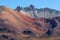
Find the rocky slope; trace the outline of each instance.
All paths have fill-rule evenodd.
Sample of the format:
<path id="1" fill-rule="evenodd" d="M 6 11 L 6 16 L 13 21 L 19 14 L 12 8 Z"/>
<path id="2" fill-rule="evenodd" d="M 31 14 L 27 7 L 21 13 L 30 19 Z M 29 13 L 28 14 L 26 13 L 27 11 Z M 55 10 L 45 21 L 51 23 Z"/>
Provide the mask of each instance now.
<path id="1" fill-rule="evenodd" d="M 45 23 L 43 18 L 41 19 L 36 20 L 37 18 L 31 18 L 27 16 L 20 12 L 18 12 L 6 7 L 8 7 L 0 6 L 0 26 L 1 28 L 0 29 L 2 33 L 4 31 L 4 32 L 10 32 L 14 34 L 25 34 L 25 35 L 38 36 L 38 35 L 41 35 L 44 34 L 48 30 L 48 27 L 49 25 L 47 25 L 47 23 Z M 46 28 L 47 28 L 47 29 Z M 6 30 L 6 31 L 5 31 Z M 8 31 L 7 30 L 8 30 Z M 26 33 L 27 32 L 27 33 Z"/>
<path id="2" fill-rule="evenodd" d="M 44 17 L 45 18 L 41 17 L 33 16 L 35 17 L 30 16 L 32 17 L 28 16 L 31 14 L 28 12 L 27 16 L 26 13 L 26 12 L 21 11 L 20 13 L 20 10 L 16 11 L 18 9 L 14 10 L 13 10 L 7 7 L 1 6 L 0 7 L 0 36 L 1 40 L 5 40 L 2 38 L 5 38 L 7 40 L 20 40 L 21 37 L 29 37 L 27 38 L 32 37 L 38 37 L 51 36 L 56 36 L 60 35 L 59 31 L 60 33 L 60 16 L 56 16 L 51 18 L 52 17 L 48 18 L 46 18 Z M 32 8 L 31 7 L 31 9 L 32 9 Z M 32 14 L 33 14 L 33 13 L 32 12 Z M 28 15 L 28 14 L 29 14 L 29 15 Z"/>
<path id="3" fill-rule="evenodd" d="M 60 30 L 60 11 L 54 9 L 46 8 L 42 8 L 38 9 L 36 8 L 32 5 L 28 6 L 30 7 L 23 7 L 25 8 L 18 6 L 17 7 L 15 10 L 18 10 L 16 11 L 21 12 L 25 15 L 29 17 L 35 19 L 33 20 L 38 20 L 39 21 L 43 19 L 43 22 L 44 22 L 48 25 L 50 26 L 45 29 L 48 29 L 48 31 L 44 32 L 49 35 L 54 35 L 55 36 L 60 35 L 59 31 L 60 33 L 59 28 Z M 43 25 L 45 24 L 41 24 Z M 44 28 L 44 27 L 43 26 L 43 28 Z"/>
<path id="4" fill-rule="evenodd" d="M 47 23 L 43 22 L 44 20 L 45 19 L 40 19 L 36 20 L 35 18 L 31 18 L 25 15 L 20 12 L 15 11 L 11 9 L 4 7 L 0 7 L 2 8 L 2 12 L 0 12 L 1 16 L 0 14 L 0 21 L 2 25 L 0 26 L 3 26 L 4 28 L 4 26 L 8 28 L 8 29 L 18 33 L 20 34 L 21 33 L 25 30 L 30 30 L 31 32 L 31 30 L 36 33 L 33 34 L 37 33 L 35 34 L 41 34 L 39 33 L 43 34 L 45 31 L 45 30 L 49 30 L 45 28 L 47 28 L 48 27 Z M 42 29 L 43 27 L 44 29 Z M 44 32 L 42 32 L 43 30 Z M 43 24 L 43 25 L 42 26 L 42 24 Z M 41 26 L 41 27 L 40 28 L 40 26 Z M 45 26 L 46 26 L 47 27 L 45 27 Z"/>

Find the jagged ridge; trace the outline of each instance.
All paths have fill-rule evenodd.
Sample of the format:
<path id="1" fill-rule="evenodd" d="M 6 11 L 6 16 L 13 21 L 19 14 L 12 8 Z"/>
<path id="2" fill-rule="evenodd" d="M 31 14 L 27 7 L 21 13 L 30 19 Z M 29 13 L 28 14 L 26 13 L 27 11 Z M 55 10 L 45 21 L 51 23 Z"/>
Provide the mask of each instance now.
<path id="1" fill-rule="evenodd" d="M 32 5 L 28 6 L 30 7 L 25 7 L 25 8 L 18 6 L 16 7 L 18 8 L 14 9 L 20 12 L 24 12 L 24 14 L 30 17 L 34 17 L 41 18 L 41 17 L 45 18 L 49 18 L 56 17 L 60 16 L 60 11 L 54 9 L 46 8 L 42 8 L 38 9 L 36 8 Z"/>

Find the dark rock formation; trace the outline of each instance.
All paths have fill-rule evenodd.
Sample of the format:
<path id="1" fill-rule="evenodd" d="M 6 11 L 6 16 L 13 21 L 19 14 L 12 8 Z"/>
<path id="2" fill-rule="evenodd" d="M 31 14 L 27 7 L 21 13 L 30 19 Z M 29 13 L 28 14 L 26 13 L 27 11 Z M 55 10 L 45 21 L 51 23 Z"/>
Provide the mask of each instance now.
<path id="1" fill-rule="evenodd" d="M 22 7 L 18 6 L 17 7 L 15 10 L 17 10 L 19 13 L 21 9 L 22 11 Z"/>

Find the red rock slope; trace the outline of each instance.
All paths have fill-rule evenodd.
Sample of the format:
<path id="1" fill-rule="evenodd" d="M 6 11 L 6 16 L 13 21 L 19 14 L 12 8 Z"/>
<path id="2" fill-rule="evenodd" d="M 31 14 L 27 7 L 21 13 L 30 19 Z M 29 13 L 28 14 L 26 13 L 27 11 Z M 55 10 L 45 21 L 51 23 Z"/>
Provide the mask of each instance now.
<path id="1" fill-rule="evenodd" d="M 44 34 L 48 31 L 49 27 L 49 23 L 46 23 L 44 18 L 31 18 L 25 15 L 20 12 L 15 11 L 7 7 L 1 6 L 0 9 L 0 20 L 1 20 L 5 21 L 3 22 L 0 21 L 0 25 L 1 24 L 5 25 L 5 27 L 13 32 L 17 33 L 18 34 L 22 34 L 26 35 L 27 34 L 34 36 L 40 36 Z M 29 31 L 26 33 L 24 32 Z M 0 26 L 1 28 L 1 25 Z M 34 35 L 32 35 L 32 34 L 33 34 Z"/>

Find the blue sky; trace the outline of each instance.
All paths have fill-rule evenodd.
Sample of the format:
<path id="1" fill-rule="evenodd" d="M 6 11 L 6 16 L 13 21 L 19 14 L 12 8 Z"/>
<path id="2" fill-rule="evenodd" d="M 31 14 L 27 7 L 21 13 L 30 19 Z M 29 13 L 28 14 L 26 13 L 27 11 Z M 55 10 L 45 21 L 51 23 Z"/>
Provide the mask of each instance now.
<path id="1" fill-rule="evenodd" d="M 33 4 L 35 7 L 36 8 L 42 8 L 46 7 L 58 10 L 60 10 L 60 0 L 0 0 L 0 7 L 1 5 L 8 6 L 8 7 L 13 9 L 16 8 L 18 6 L 25 7 L 31 5 L 29 4 Z"/>

